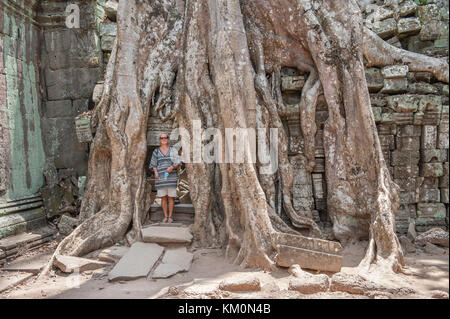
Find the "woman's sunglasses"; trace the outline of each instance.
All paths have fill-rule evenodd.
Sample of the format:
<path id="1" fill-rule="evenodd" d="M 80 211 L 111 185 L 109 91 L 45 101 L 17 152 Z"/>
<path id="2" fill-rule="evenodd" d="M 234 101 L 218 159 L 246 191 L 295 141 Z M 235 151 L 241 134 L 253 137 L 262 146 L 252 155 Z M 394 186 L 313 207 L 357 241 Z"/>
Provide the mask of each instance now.
<path id="1" fill-rule="evenodd" d="M 168 139 L 168 137 L 160 137 L 160 139 Z"/>

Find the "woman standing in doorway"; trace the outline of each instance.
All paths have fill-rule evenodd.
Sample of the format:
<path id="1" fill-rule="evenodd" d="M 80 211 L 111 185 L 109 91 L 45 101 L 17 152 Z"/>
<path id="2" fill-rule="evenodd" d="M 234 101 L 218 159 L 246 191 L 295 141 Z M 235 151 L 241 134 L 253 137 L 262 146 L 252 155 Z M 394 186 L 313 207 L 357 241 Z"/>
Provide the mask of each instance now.
<path id="1" fill-rule="evenodd" d="M 160 147 L 154 150 L 151 158 L 150 167 L 154 172 L 156 181 L 155 182 L 155 186 L 157 190 L 157 197 L 161 197 L 161 205 L 163 210 L 164 216 L 163 222 L 173 223 L 173 218 L 174 200 L 177 195 L 177 187 L 178 177 L 177 168 L 181 163 L 178 153 L 174 148 L 169 146 L 169 135 L 166 133 L 161 133 L 159 137 L 160 141 Z"/>

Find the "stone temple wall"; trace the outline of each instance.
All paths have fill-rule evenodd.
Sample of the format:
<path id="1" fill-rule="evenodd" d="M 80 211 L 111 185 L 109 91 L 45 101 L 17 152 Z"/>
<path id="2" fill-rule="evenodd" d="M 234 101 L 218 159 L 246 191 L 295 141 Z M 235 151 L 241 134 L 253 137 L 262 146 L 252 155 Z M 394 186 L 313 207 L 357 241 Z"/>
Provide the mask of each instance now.
<path id="1" fill-rule="evenodd" d="M 75 1 L 47 0 L 41 2 L 39 16 L 41 24 L 41 37 L 40 56 L 42 68 L 43 88 L 42 100 L 43 108 L 43 136 L 46 155 L 50 162 L 54 163 L 57 169 L 74 168 L 79 175 L 87 175 L 87 164 L 88 158 L 87 145 L 78 142 L 75 130 L 74 117 L 93 108 L 92 93 L 95 85 L 103 75 L 103 60 L 98 29 L 98 25 L 104 13 L 98 10 L 96 0 Z M 80 28 L 68 29 L 65 24 L 65 12 L 67 5 L 77 3 L 80 9 Z"/>
<path id="2" fill-rule="evenodd" d="M 41 135 L 40 110 L 41 101 L 40 96 L 39 59 L 39 27 L 36 19 L 37 1 L 26 1 L 14 0 L 0 3 L 0 197 L 6 197 L 12 199 L 33 195 L 38 192 L 44 181 L 42 170 L 45 159 Z"/>

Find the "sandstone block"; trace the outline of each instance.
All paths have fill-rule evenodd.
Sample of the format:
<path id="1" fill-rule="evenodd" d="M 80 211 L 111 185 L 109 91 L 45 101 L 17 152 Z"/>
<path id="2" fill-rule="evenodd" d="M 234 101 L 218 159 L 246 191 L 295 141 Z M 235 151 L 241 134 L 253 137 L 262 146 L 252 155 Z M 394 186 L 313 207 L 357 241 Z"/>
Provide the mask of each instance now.
<path id="1" fill-rule="evenodd" d="M 261 291 L 261 284 L 259 278 L 251 276 L 245 275 L 240 276 L 228 278 L 222 281 L 219 285 L 219 289 L 222 290 L 234 292 L 253 291 Z"/>
<path id="2" fill-rule="evenodd" d="M 419 19 L 415 17 L 412 17 L 408 18 L 403 18 L 399 19 L 397 24 L 399 36 L 407 36 L 409 35 L 418 33 L 422 28 L 421 24 Z"/>
<path id="3" fill-rule="evenodd" d="M 406 77 L 404 78 L 385 78 L 384 81 L 384 85 L 380 92 L 380 93 L 384 93 L 393 94 L 403 93 L 407 91 L 408 81 Z"/>
<path id="4" fill-rule="evenodd" d="M 111 271 L 108 276 L 110 281 L 123 280 L 130 280 L 147 277 L 149 273 L 164 251 L 164 247 L 160 246 L 156 244 L 136 242 L 131 247 L 128 252 L 124 255 Z"/>
<path id="5" fill-rule="evenodd" d="M 439 177 L 444 175 L 443 167 L 442 163 L 423 163 L 422 166 L 422 171 L 421 176 L 426 177 Z"/>
<path id="6" fill-rule="evenodd" d="M 95 270 L 110 265 L 104 262 L 92 260 L 84 258 L 70 256 L 58 255 L 55 258 L 54 265 L 62 271 L 66 273 L 81 272 L 79 273 L 90 270 Z"/>

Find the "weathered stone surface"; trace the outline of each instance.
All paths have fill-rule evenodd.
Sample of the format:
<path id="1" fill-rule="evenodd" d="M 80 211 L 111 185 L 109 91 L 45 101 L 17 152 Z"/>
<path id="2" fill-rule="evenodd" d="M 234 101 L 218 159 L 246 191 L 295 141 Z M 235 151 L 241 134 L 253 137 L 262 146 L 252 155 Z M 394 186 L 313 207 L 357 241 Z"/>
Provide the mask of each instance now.
<path id="1" fill-rule="evenodd" d="M 110 281 L 127 280 L 132 280 L 147 277 L 149 273 L 164 251 L 164 247 L 160 246 L 156 244 L 136 242 L 131 247 L 128 252 L 124 255 L 111 271 L 108 276 Z"/>
<path id="2" fill-rule="evenodd" d="M 398 137 L 396 138 L 397 144 L 397 149 L 403 151 L 413 151 L 420 150 L 420 143 L 421 141 L 419 137 Z"/>
<path id="3" fill-rule="evenodd" d="M 407 0 L 402 3 L 401 4 L 399 8 L 399 16 L 403 17 L 404 16 L 410 15 L 415 13 L 417 9 L 417 5 L 414 1 L 410 0 Z"/>
<path id="4" fill-rule="evenodd" d="M 445 226 L 446 224 L 445 217 L 446 219 L 446 209 L 444 203 L 417 203 L 417 212 L 416 227 L 419 231 L 423 231 L 425 227 L 438 226 Z M 418 226 L 421 226 L 419 230 Z"/>
<path id="5" fill-rule="evenodd" d="M 94 87 L 92 99 L 94 102 L 95 103 L 99 103 L 101 99 L 103 91 L 104 85 L 103 83 L 97 83 L 95 87 Z"/>
<path id="6" fill-rule="evenodd" d="M 420 94 L 439 94 L 439 91 L 434 85 L 422 82 L 417 82 L 419 83 L 412 83 L 408 84 L 408 91 L 409 93 Z"/>
<path id="7" fill-rule="evenodd" d="M 99 32 L 101 37 L 106 36 L 116 37 L 117 35 L 117 24 L 115 23 L 102 22 L 100 25 L 100 29 Z"/>
<path id="8" fill-rule="evenodd" d="M 369 280 L 364 279 L 361 275 L 357 275 L 342 273 L 337 273 L 332 276 L 331 280 L 330 291 L 339 291 L 346 292 L 352 294 L 367 295 L 365 296 L 373 297 L 379 294 L 387 293 L 390 294 L 394 294 L 398 296 L 403 295 L 407 295 L 415 293 L 414 289 L 406 288 L 389 288 L 381 285 Z"/>
<path id="9" fill-rule="evenodd" d="M 443 158 L 442 159 L 443 152 L 439 149 L 425 149 L 421 150 L 421 162 L 425 163 L 434 162 L 442 162 Z"/>
<path id="10" fill-rule="evenodd" d="M 384 81 L 384 85 L 380 92 L 381 93 L 387 93 L 392 94 L 403 93 L 407 91 L 408 83 L 408 81 L 406 77 L 404 78 L 385 78 Z"/>
<path id="11" fill-rule="evenodd" d="M 408 228 L 407 236 L 410 241 L 413 242 L 416 240 L 417 234 L 415 229 L 415 225 L 414 222 L 410 222 Z"/>
<path id="12" fill-rule="evenodd" d="M 431 255 L 444 255 L 448 252 L 446 250 L 428 242 L 426 242 L 424 246 L 422 248 L 423 251 Z"/>
<path id="13" fill-rule="evenodd" d="M 328 276 L 324 274 L 314 275 L 311 274 L 302 270 L 299 265 L 295 264 L 290 267 L 288 271 L 292 275 L 297 278 L 290 280 L 288 289 L 300 292 L 304 294 L 312 294 L 320 292 L 324 292 L 329 289 L 330 281 Z"/>
<path id="14" fill-rule="evenodd" d="M 410 125 L 399 126 L 398 129 L 397 136 L 401 137 L 412 136 L 421 136 L 422 130 L 422 129 L 420 126 Z"/>
<path id="15" fill-rule="evenodd" d="M 125 246 L 117 246 L 117 245 L 105 249 L 99 254 L 98 259 L 105 262 L 116 263 L 129 251 L 129 247 Z"/>
<path id="16" fill-rule="evenodd" d="M 416 248 L 415 247 L 409 238 L 405 236 L 400 236 L 399 239 L 400 242 L 404 251 L 408 253 L 414 253 L 416 252 Z"/>
<path id="17" fill-rule="evenodd" d="M 299 264 L 301 268 L 333 272 L 339 272 L 341 268 L 342 264 L 342 256 L 334 255 L 316 251 L 304 249 L 278 244 L 278 254 L 275 259 L 278 265 L 284 267 L 289 267 L 294 264 Z"/>
<path id="18" fill-rule="evenodd" d="M 285 76 L 281 77 L 281 85 L 282 91 L 287 91 L 285 92 L 294 91 L 301 91 L 306 81 L 304 76 Z"/>
<path id="19" fill-rule="evenodd" d="M 22 283 L 35 275 L 27 273 L 18 273 L 20 274 L 16 274 L 13 276 L 8 276 L 5 278 L 1 278 L 0 283 L 0 293 L 1 293 Z"/>
<path id="20" fill-rule="evenodd" d="M 113 48 L 114 44 L 115 38 L 114 36 L 103 36 L 101 39 L 101 47 L 102 51 L 111 52 Z"/>
<path id="21" fill-rule="evenodd" d="M 52 255 L 51 253 L 41 253 L 34 256 L 28 258 L 17 260 L 7 264 L 2 268 L 0 270 L 3 271 L 10 271 L 25 272 L 29 273 L 38 274 L 43 267 L 47 264 L 50 259 Z M 1 252 L 0 255 L 1 257 Z"/>
<path id="22" fill-rule="evenodd" d="M 409 18 L 405 18 L 399 19 L 397 24 L 399 36 L 405 36 L 418 33 L 422 28 L 419 18 L 411 17 Z"/>
<path id="23" fill-rule="evenodd" d="M 440 228 L 433 228 L 421 234 L 416 238 L 416 242 L 423 245 L 427 242 L 444 247 L 449 247 L 449 233 L 446 231 Z"/>
<path id="24" fill-rule="evenodd" d="M 61 234 L 65 235 L 69 235 L 79 224 L 81 222 L 76 218 L 71 217 L 67 215 L 63 215 L 60 220 L 58 224 L 58 228 Z"/>
<path id="25" fill-rule="evenodd" d="M 365 74 L 369 92 L 378 92 L 384 85 L 383 77 L 382 77 L 380 69 L 376 68 L 370 68 L 365 70 Z"/>
<path id="26" fill-rule="evenodd" d="M 176 274 L 184 271 L 188 271 L 192 263 L 193 258 L 193 254 L 187 251 L 185 246 L 181 248 L 171 249 L 166 249 L 165 253 L 161 262 L 157 267 L 153 273 L 151 278 L 166 278 Z"/>
<path id="27" fill-rule="evenodd" d="M 99 269 L 109 265 L 109 264 L 104 262 L 92 260 L 84 258 L 70 256 L 58 255 L 55 256 L 54 265 L 62 271 L 66 273 L 82 272 L 86 271 Z"/>
<path id="28" fill-rule="evenodd" d="M 48 118 L 67 117 L 71 117 L 75 115 L 72 109 L 72 100 L 61 100 L 57 101 L 47 101 L 45 104 L 45 113 Z"/>
<path id="29" fill-rule="evenodd" d="M 408 66 L 406 65 L 392 65 L 394 66 L 389 66 L 383 67 L 381 71 L 382 75 L 385 79 L 398 78 L 404 78 L 406 77 L 409 70 Z"/>
<path id="30" fill-rule="evenodd" d="M 418 164 L 420 159 L 420 152 L 418 151 L 402 151 L 396 150 L 391 152 L 391 165 L 395 167 L 396 166 L 413 166 Z"/>
<path id="31" fill-rule="evenodd" d="M 255 291 L 261 291 L 261 284 L 259 278 L 251 275 L 246 275 L 245 273 L 237 277 L 231 277 L 224 280 L 219 284 L 219 289 L 222 290 L 234 292 Z"/>
<path id="32" fill-rule="evenodd" d="M 153 227 L 151 226 L 146 228 L 142 229 L 142 234 L 144 242 L 151 243 L 165 243 L 163 244 L 172 243 L 183 243 L 187 244 L 191 242 L 193 238 L 192 234 L 189 229 L 190 228 L 184 227 Z"/>
<path id="33" fill-rule="evenodd" d="M 425 150 L 432 150 L 436 149 L 437 143 L 437 126 L 425 125 L 423 126 L 422 137 L 422 141 L 421 148 Z"/>
<path id="34" fill-rule="evenodd" d="M 444 173 L 442 163 L 423 163 L 422 166 L 422 173 L 421 175 L 425 177 L 439 177 L 444 175 Z"/>
<path id="35" fill-rule="evenodd" d="M 438 189 L 429 189 L 421 188 L 419 194 L 419 201 L 422 202 L 440 202 L 440 190 Z"/>
<path id="36" fill-rule="evenodd" d="M 394 18 L 390 18 L 383 21 L 375 21 L 372 26 L 372 30 L 379 36 L 382 38 L 387 38 L 395 34 L 397 30 L 397 23 Z"/>
<path id="37" fill-rule="evenodd" d="M 118 2 L 117 0 L 107 0 L 103 5 L 104 10 L 107 17 L 113 21 L 115 21 L 117 16 Z"/>

